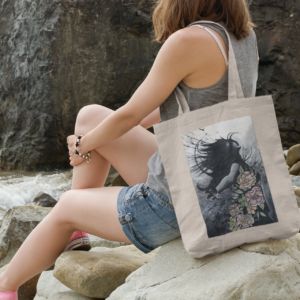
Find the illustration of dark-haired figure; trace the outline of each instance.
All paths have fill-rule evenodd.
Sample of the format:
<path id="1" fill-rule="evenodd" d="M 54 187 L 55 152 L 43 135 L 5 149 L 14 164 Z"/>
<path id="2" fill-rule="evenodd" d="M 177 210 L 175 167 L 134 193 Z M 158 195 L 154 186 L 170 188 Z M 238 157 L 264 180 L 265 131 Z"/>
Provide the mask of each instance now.
<path id="1" fill-rule="evenodd" d="M 261 173 L 265 175 L 263 164 L 249 165 L 247 161 L 251 155 L 251 153 L 246 157 L 242 157 L 240 153 L 241 145 L 231 137 L 237 132 L 230 132 L 226 139 L 222 138 L 217 139 L 213 142 L 208 142 L 202 139 L 192 142 L 194 150 L 192 156 L 194 163 L 190 170 L 195 174 L 197 171 L 197 177 L 194 176 L 193 181 L 195 186 L 201 194 L 199 197 L 203 199 L 203 191 L 206 197 L 206 201 L 202 204 L 201 209 L 204 214 L 204 218 L 211 228 L 208 227 L 209 235 L 214 236 L 251 227 L 277 222 L 277 218 L 273 202 L 266 177 L 262 178 Z M 194 179 L 201 178 L 204 173 L 206 178 L 210 178 L 204 183 Z M 211 201 L 221 203 L 217 209 L 213 210 L 213 204 L 209 205 Z M 221 215 L 226 215 L 226 218 L 221 225 L 217 223 L 222 222 Z M 226 227 L 226 232 L 219 232 Z M 218 216 L 220 210 L 223 210 L 219 217 Z"/>

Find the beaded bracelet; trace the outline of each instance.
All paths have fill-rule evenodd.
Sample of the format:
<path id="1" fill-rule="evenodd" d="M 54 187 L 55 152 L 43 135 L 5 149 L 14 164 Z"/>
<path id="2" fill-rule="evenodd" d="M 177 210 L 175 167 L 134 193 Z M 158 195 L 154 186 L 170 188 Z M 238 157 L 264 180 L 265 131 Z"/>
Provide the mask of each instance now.
<path id="1" fill-rule="evenodd" d="M 78 148 L 76 147 L 78 147 L 80 143 L 80 138 L 81 140 L 82 136 L 81 134 L 80 137 L 79 135 L 76 141 L 75 154 L 76 154 L 82 157 L 87 160 L 87 162 L 88 164 L 91 160 L 91 155 L 90 151 L 86 154 L 88 155 L 84 155 L 78 152 Z"/>

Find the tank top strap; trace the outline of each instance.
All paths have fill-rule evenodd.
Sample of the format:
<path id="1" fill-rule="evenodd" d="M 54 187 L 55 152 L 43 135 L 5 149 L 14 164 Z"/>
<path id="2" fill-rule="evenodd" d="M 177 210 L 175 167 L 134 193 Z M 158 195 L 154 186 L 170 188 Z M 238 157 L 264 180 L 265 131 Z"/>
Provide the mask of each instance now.
<path id="1" fill-rule="evenodd" d="M 216 34 L 206 27 L 198 24 L 193 25 L 191 26 L 196 26 L 207 31 L 215 40 L 217 43 L 223 55 L 225 60 L 226 66 L 228 66 L 228 59 L 224 48 L 220 40 L 216 35 Z"/>

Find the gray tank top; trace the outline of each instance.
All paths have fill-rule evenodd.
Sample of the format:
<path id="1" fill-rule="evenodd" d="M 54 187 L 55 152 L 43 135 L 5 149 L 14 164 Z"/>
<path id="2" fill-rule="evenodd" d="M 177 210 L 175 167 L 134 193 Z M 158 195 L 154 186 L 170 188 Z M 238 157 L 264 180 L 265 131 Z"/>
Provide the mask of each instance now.
<path id="1" fill-rule="evenodd" d="M 258 74 L 258 54 L 256 36 L 254 32 L 239 42 L 233 34 L 229 33 L 237 63 L 239 73 L 245 98 L 246 97 L 255 97 Z M 189 87 L 181 81 L 178 85 L 187 100 L 191 111 L 216 104 L 228 100 L 228 69 L 223 77 L 215 84 L 209 87 L 197 89 Z M 147 164 L 149 168 L 148 178 L 145 184 L 151 188 L 166 196 L 170 199 L 170 203 L 172 204 L 172 200 L 166 176 L 159 151 L 158 149 L 149 160 Z M 178 105 L 173 91 L 169 97 L 160 105 L 160 112 L 161 122 L 174 118 L 178 116 Z M 224 31 L 213 24 L 206 24 L 202 23 L 203 26 L 209 27 L 219 33 L 223 39 L 227 47 L 227 51 L 229 49 L 227 37 Z M 225 24 L 220 22 L 221 25 L 226 28 Z"/>

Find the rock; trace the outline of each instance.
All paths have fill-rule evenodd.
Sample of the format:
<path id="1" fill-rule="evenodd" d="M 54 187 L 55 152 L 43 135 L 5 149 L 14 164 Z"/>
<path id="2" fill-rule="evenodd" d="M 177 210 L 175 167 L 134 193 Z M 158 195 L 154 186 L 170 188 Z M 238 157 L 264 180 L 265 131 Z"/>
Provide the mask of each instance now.
<path id="1" fill-rule="evenodd" d="M 115 248 L 118 247 L 128 245 L 132 245 L 129 243 L 121 242 L 117 242 L 103 239 L 99 237 L 89 234 L 90 239 L 92 248 L 97 247 Z"/>
<path id="2" fill-rule="evenodd" d="M 105 187 L 110 186 L 128 186 L 128 185 L 115 168 L 111 165 L 111 167 L 105 183 L 104 185 Z"/>
<path id="3" fill-rule="evenodd" d="M 289 150 L 284 150 L 283 153 L 284 151 L 284 155 L 285 159 L 286 159 L 288 151 Z"/>
<path id="4" fill-rule="evenodd" d="M 9 209 L 3 220 L 3 222 L 0 231 L 0 267 L 1 267 L 9 263 L 12 258 L 27 237 L 30 233 L 46 216 L 50 212 L 52 208 L 46 208 L 38 206 L 16 206 Z"/>
<path id="5" fill-rule="evenodd" d="M 290 148 L 287 156 L 286 163 L 291 167 L 297 163 L 300 159 L 300 144 L 297 144 Z M 295 167 L 298 168 L 298 167 L 299 166 Z M 293 175 L 295 175 L 294 173 Z"/>
<path id="6" fill-rule="evenodd" d="M 113 180 L 112 185 L 113 186 L 126 186 L 124 187 L 128 186 L 128 185 L 125 180 L 120 176 L 122 175 L 119 175 Z"/>
<path id="7" fill-rule="evenodd" d="M 115 110 L 124 105 L 146 76 L 161 45 L 151 41 L 151 14 L 153 1 L 139 0 L 132 1 L 126 0 L 77 1 L 62 0 L 37 2 L 33 5 L 28 5 L 28 1 L 20 0 L 0 1 L 0 37 L 0 164 L 2 168 L 44 169 L 62 167 L 69 167 L 69 157 L 67 153 L 66 137 L 74 132 L 74 126 L 78 110 L 88 104 L 94 103 L 103 105 Z M 252 0 L 250 4 L 251 15 L 257 26 L 255 30 L 258 40 L 260 59 L 259 76 L 256 95 L 273 94 L 277 119 L 283 146 L 291 146 L 300 141 L 300 71 L 299 39 L 300 29 L 298 19 L 300 8 L 295 0 L 276 1 Z"/>
<path id="8" fill-rule="evenodd" d="M 41 192 L 34 198 L 33 203 L 33 204 L 38 205 L 44 207 L 54 207 L 56 205 L 57 201 L 50 195 L 46 193 L 42 192 Z"/>
<path id="9" fill-rule="evenodd" d="M 292 175 L 298 175 L 300 171 L 300 161 L 299 161 L 293 165 L 289 170 L 289 173 Z"/>
<path id="10" fill-rule="evenodd" d="M 139 250 L 133 245 L 128 246 L 123 246 L 113 249 L 101 247 L 102 248 L 93 248 L 90 252 L 78 251 L 69 251 L 62 254 L 56 261 L 53 276 L 65 285 L 77 292 L 88 297 L 105 298 L 109 296 L 111 292 L 124 283 L 127 276 L 131 273 L 151 260 L 158 250 L 151 251 L 150 253 L 146 254 Z"/>
<path id="11" fill-rule="evenodd" d="M 35 296 L 34 300 L 42 300 L 59 299 L 70 300 L 75 299 L 82 300 L 89 299 L 93 299 L 95 298 L 86 297 L 79 294 L 73 291 L 61 283 L 55 278 L 53 276 L 53 272 L 51 271 L 46 271 L 41 274 L 41 275 L 37 285 L 37 292 Z"/>
<path id="12" fill-rule="evenodd" d="M 300 176 L 295 176 L 291 175 L 292 185 L 293 183 L 294 188 L 300 188 Z"/>
<path id="13" fill-rule="evenodd" d="M 296 194 L 296 200 L 298 205 L 299 211 L 300 213 L 300 196 L 299 198 Z M 300 233 L 300 228 L 299 231 Z"/>
<path id="14" fill-rule="evenodd" d="M 163 245 L 160 250 L 150 262 L 129 275 L 126 279 L 125 284 L 117 288 L 106 300 L 117 300 L 121 299 L 132 300 L 140 299 L 147 300 L 172 300 L 177 299 L 200 300 L 234 300 L 238 299 L 257 300 L 273 299 L 278 300 L 285 300 L 298 299 L 300 295 L 299 277 L 300 267 L 300 234 L 298 234 L 286 240 L 268 240 L 264 242 L 243 245 L 220 254 L 197 259 L 191 258 L 184 249 L 181 236 Z"/>
<path id="15" fill-rule="evenodd" d="M 150 13 L 153 5 L 152 1 L 138 0 L 134 1 L 106 0 L 90 1 L 78 0 L 34 1 L 14 0 L 0 2 L 0 115 L 0 167 L 8 169 L 12 168 L 33 169 L 50 169 L 70 167 L 66 137 L 74 132 L 74 126 L 78 112 L 83 106 L 91 104 L 100 104 L 115 110 L 127 102 L 146 76 L 161 45 L 152 41 Z M 142 15 L 136 12 L 143 11 Z"/>
<path id="16" fill-rule="evenodd" d="M 257 0 L 253 0 L 248 3 L 250 3 L 250 12 L 253 20 L 256 25 L 255 31 L 257 36 L 260 61 L 259 64 L 259 75 L 256 94 L 258 96 L 272 94 L 282 143 L 284 147 L 290 147 L 300 142 L 300 71 L 300 54 L 299 50 L 300 44 L 299 40 L 300 32 L 299 20 L 300 10 L 299 2 L 292 0 L 279 1 Z"/>
<path id="17" fill-rule="evenodd" d="M 66 137 L 74 132 L 74 126 L 78 110 L 88 104 L 94 103 L 103 105 L 115 110 L 124 105 L 146 76 L 161 45 L 151 41 L 151 14 L 153 1 L 139 0 L 132 1 L 126 0 L 77 1 L 62 0 L 37 2 L 33 5 L 28 5 L 28 1 L 20 0 L 0 1 L 0 13 L 2 17 L 0 23 L 0 99 L 0 164 L 2 168 L 44 169 L 62 167 L 69 167 L 69 157 L 67 153 Z M 252 0 L 250 4 L 251 15 L 257 26 L 256 31 L 260 56 L 260 63 L 257 96 L 272 93 L 275 103 L 276 113 L 283 145 L 290 147 L 300 140 L 300 125 L 299 80 L 300 59 L 298 39 L 300 32 L 300 27 L 297 18 L 300 9 L 295 0 L 276 1 Z"/>
<path id="18" fill-rule="evenodd" d="M 0 227 L 1 229 L 2 222 L 4 217 L 7 212 L 6 210 L 0 207 Z"/>
<path id="19" fill-rule="evenodd" d="M 300 209 L 300 176 L 295 176 L 291 175 L 291 177 L 294 189 L 294 192 L 296 196 L 297 204 L 298 202 L 298 206 Z M 299 231 L 300 233 L 300 230 Z"/>
<path id="20" fill-rule="evenodd" d="M 18 300 L 31 300 L 35 297 L 36 293 L 36 288 L 38 280 L 39 280 L 40 274 L 39 274 L 35 276 L 18 288 Z M 0 269 L 0 275 L 4 272 L 7 266 L 7 265 Z"/>
<path id="21" fill-rule="evenodd" d="M 295 190 L 294 188 L 294 192 L 297 197 L 300 197 L 300 188 L 296 188 Z"/>
<path id="22" fill-rule="evenodd" d="M 107 177 L 106 181 L 104 185 L 105 187 L 110 186 L 112 186 L 112 182 L 119 176 L 119 174 L 115 168 L 111 165 L 108 176 Z"/>
<path id="23" fill-rule="evenodd" d="M 56 293 L 49 298 L 49 300 L 86 300 L 93 299 L 97 300 L 102 299 L 104 298 L 93 298 L 84 296 L 79 294 L 74 291 L 71 290 L 71 291 L 62 292 L 58 293 Z"/>

